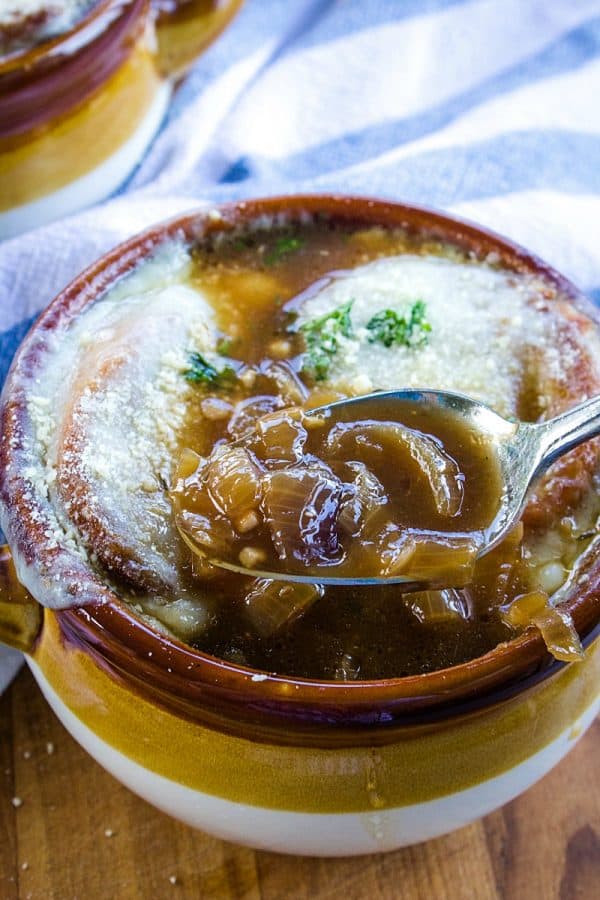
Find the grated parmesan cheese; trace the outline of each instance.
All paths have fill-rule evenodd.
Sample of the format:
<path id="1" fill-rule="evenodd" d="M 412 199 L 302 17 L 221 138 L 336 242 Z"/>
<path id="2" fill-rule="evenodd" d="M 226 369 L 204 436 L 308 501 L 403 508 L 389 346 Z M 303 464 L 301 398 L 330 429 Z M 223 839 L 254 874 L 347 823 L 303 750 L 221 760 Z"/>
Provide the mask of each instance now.
<path id="1" fill-rule="evenodd" d="M 460 263 L 448 259 L 405 255 L 377 260 L 337 277 L 303 305 L 298 321 L 299 326 L 352 300 L 353 337 L 338 336 L 339 350 L 333 358 L 328 378 L 329 385 L 346 393 L 359 394 L 377 390 L 412 387 L 452 390 L 470 395 L 487 403 L 504 415 L 515 415 L 526 352 L 531 347 L 543 354 L 547 367 L 560 372 L 559 352 L 552 342 L 553 321 L 531 306 L 533 297 L 538 296 L 534 279 L 494 270 L 485 266 Z M 431 329 L 426 346 L 415 348 L 370 342 L 366 323 L 379 311 L 390 309 L 403 314 L 417 299 L 425 302 Z"/>

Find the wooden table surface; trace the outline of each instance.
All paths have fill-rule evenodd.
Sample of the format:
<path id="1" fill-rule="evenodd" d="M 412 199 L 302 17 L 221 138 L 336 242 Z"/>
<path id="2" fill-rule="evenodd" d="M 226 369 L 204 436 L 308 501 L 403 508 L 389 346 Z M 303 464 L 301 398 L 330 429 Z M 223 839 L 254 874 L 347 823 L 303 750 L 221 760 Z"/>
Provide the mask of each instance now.
<path id="1" fill-rule="evenodd" d="M 485 819 L 443 838 L 392 853 L 351 859 L 322 860 L 290 857 L 252 850 L 219 841 L 169 819 L 119 785 L 78 747 L 51 713 L 28 672 L 22 671 L 8 692 L 0 700 L 0 900 L 195 900 L 199 898 L 246 900 L 338 900 L 455 900 L 459 898 L 525 900 L 593 900 L 600 897 L 600 718 L 560 766 L 520 798 Z"/>

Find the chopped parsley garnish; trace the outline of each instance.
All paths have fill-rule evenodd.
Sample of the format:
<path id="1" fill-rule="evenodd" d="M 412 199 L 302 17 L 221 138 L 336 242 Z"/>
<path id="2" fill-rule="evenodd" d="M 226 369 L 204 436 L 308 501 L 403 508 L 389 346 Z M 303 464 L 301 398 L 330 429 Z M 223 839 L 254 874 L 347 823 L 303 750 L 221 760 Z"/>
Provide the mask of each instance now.
<path id="1" fill-rule="evenodd" d="M 414 302 L 408 314 L 400 315 L 392 309 L 382 310 L 370 319 L 366 327 L 371 333 L 369 337 L 370 342 L 380 342 L 389 348 L 394 344 L 409 347 L 418 347 L 427 343 L 428 336 L 431 331 L 431 326 L 426 317 L 426 306 L 422 299 Z"/>
<path id="2" fill-rule="evenodd" d="M 341 336 L 348 338 L 353 336 L 350 312 L 354 301 L 350 300 L 329 313 L 305 323 L 301 326 L 300 331 L 304 337 L 306 345 L 306 350 L 303 369 L 312 374 L 317 381 L 322 381 L 327 377 L 332 360 L 339 348 L 339 340 Z"/>
<path id="3" fill-rule="evenodd" d="M 265 254 L 264 261 L 267 266 L 275 265 L 280 262 L 288 256 L 298 250 L 304 245 L 305 241 L 298 237 L 288 236 L 290 237 L 280 237 L 275 243 L 272 249 Z"/>
<path id="4" fill-rule="evenodd" d="M 189 355 L 190 367 L 184 373 L 185 378 L 190 382 L 196 384 L 209 384 L 215 386 L 223 386 L 230 383 L 236 379 L 236 371 L 230 366 L 225 365 L 222 369 L 218 369 L 204 358 L 199 352 L 194 352 Z"/>

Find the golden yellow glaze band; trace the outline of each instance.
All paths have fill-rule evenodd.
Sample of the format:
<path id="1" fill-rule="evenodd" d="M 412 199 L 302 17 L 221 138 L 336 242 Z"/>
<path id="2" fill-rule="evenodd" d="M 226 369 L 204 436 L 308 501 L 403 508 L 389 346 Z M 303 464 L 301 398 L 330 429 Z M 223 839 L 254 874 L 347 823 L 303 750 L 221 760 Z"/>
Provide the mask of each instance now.
<path id="1" fill-rule="evenodd" d="M 159 18 L 157 30 L 160 68 L 162 73 L 170 75 L 181 75 L 185 70 L 206 47 L 219 35 L 242 5 L 243 0 L 229 0 L 223 3 L 212 0 L 193 0 L 182 4 L 175 12 Z"/>
<path id="2" fill-rule="evenodd" d="M 52 688 L 79 719 L 108 744 L 146 768 L 196 790 L 240 803 L 299 812 L 362 812 L 423 802 L 476 785 L 517 765 L 540 750 L 570 727 L 576 732 L 578 720 L 597 698 L 600 690 L 600 640 L 587 650 L 585 661 L 563 668 L 557 675 L 519 697 L 498 706 L 447 722 L 406 729 L 394 743 L 386 746 L 333 749 L 271 745 L 225 734 L 178 716 L 146 700 L 98 666 L 88 654 L 63 642 L 54 613 L 46 611 L 43 631 L 33 656 Z"/>
<path id="3" fill-rule="evenodd" d="M 51 122 L 43 129 L 20 138 L 0 140 L 0 212 L 35 200 L 57 190 L 93 170 L 119 149 L 134 133 L 146 115 L 161 84 L 154 56 L 140 43 L 123 65 L 97 91 L 72 113 Z"/>

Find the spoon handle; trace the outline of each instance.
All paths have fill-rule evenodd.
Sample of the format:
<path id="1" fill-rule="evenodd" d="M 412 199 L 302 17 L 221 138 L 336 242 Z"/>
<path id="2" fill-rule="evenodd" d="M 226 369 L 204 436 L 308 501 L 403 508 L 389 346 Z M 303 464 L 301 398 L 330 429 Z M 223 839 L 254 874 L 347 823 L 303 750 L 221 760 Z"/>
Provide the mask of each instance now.
<path id="1" fill-rule="evenodd" d="M 564 413 L 548 421 L 537 426 L 542 454 L 537 471 L 544 470 L 554 462 L 558 457 L 587 440 L 600 434 L 600 396 L 596 396 L 585 401 Z"/>

